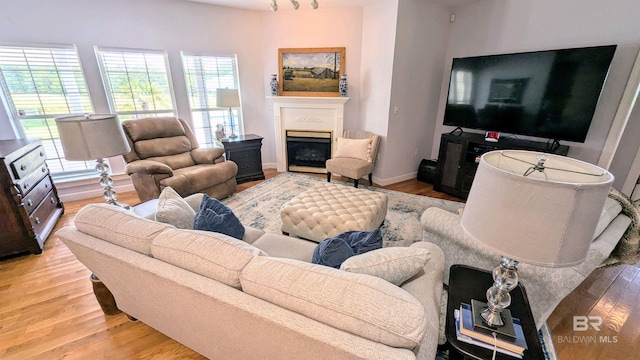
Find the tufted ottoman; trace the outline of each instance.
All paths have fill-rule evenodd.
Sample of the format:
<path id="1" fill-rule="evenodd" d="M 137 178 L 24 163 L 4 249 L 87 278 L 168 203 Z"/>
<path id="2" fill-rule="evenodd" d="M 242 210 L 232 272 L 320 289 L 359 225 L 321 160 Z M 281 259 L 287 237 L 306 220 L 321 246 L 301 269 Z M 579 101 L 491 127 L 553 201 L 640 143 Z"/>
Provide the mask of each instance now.
<path id="1" fill-rule="evenodd" d="M 314 241 L 319 242 L 327 238 L 332 237 L 347 231 L 372 231 L 381 225 L 386 216 L 388 199 L 386 194 L 337 184 L 327 183 L 316 185 L 283 204 L 280 214 L 282 219 L 282 233 L 291 234 Z"/>

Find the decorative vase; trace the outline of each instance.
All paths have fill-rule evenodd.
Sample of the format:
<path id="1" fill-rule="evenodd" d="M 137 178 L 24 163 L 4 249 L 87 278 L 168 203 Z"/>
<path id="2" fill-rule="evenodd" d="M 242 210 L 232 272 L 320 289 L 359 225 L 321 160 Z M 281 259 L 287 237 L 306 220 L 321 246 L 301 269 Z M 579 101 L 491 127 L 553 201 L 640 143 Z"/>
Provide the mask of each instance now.
<path id="1" fill-rule="evenodd" d="M 341 97 L 346 97 L 347 95 L 347 90 L 348 86 L 347 81 L 347 76 L 346 74 L 342 74 L 340 77 L 339 86 L 339 92 Z"/>
<path id="2" fill-rule="evenodd" d="M 272 74 L 271 77 L 270 85 L 271 93 L 272 96 L 278 96 L 278 83 L 277 76 L 276 74 Z"/>

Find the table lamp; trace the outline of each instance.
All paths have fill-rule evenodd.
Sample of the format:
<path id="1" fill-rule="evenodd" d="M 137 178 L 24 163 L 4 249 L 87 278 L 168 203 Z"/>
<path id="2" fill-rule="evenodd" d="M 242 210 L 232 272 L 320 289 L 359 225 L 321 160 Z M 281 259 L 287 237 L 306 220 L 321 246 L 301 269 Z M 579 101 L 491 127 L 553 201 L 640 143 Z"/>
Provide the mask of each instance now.
<path id="1" fill-rule="evenodd" d="M 56 124 L 66 160 L 77 161 L 84 161 L 97 159 L 96 169 L 100 174 L 100 184 L 104 187 L 103 196 L 108 203 L 129 209 L 129 206 L 116 201 L 116 192 L 113 186 L 113 182 L 109 172 L 109 165 L 105 162 L 104 158 L 125 154 L 130 151 L 130 147 L 124 136 L 124 132 L 116 115 L 108 114 L 86 114 L 61 117 L 55 119 Z"/>
<path id="2" fill-rule="evenodd" d="M 217 89 L 216 94 L 216 103 L 217 107 L 229 107 L 229 114 L 231 130 L 231 135 L 230 133 L 229 138 L 233 139 L 238 137 L 237 136 L 234 131 L 234 124 L 232 111 L 231 107 L 239 107 L 240 105 L 238 90 L 236 89 Z"/>
<path id="3" fill-rule="evenodd" d="M 461 225 L 465 233 L 492 251 L 503 256 L 499 266 L 493 272 L 494 285 L 487 290 L 487 304 L 476 311 L 480 312 L 484 324 L 491 328 L 499 328 L 505 325 L 501 312 L 511 304 L 510 292 L 518 283 L 517 266 L 519 262 L 548 267 L 567 267 L 581 263 L 586 257 L 605 201 L 614 178 L 611 173 L 594 165 L 567 157 L 521 150 L 490 151 L 482 155 L 461 220 Z"/>

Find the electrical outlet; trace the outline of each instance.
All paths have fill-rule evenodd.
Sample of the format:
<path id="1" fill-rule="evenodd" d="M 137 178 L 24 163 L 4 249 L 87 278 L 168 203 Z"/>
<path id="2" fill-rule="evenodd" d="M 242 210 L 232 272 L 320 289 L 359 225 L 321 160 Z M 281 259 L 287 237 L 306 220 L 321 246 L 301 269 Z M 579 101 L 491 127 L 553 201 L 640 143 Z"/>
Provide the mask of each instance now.
<path id="1" fill-rule="evenodd" d="M 394 114 L 398 114 L 399 110 L 398 106 L 396 105 L 395 104 L 393 112 Z"/>
<path id="2" fill-rule="evenodd" d="M 418 150 L 416 147 L 414 151 L 414 156 L 417 156 L 418 154 Z"/>

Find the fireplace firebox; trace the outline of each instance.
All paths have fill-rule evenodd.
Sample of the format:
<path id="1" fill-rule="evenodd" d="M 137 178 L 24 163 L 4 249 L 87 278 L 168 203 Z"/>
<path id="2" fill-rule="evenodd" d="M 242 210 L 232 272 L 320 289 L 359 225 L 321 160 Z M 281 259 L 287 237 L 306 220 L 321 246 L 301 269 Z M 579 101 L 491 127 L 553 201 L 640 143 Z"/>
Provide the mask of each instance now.
<path id="1" fill-rule="evenodd" d="M 286 130 L 287 171 L 297 172 L 326 173 L 325 161 L 331 157 L 331 145 L 332 133 L 329 131 L 310 131 Z"/>

